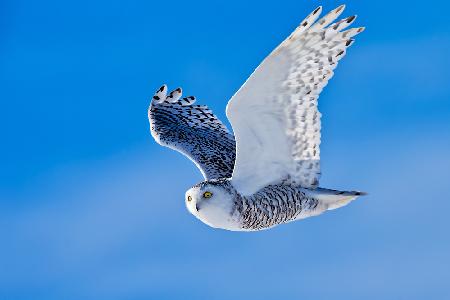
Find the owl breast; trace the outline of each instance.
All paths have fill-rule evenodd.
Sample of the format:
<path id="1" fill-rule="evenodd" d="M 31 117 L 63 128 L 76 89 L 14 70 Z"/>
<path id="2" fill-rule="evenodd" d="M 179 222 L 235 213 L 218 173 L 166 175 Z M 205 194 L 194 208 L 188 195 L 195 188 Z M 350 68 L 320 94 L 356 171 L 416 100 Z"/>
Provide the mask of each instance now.
<path id="1" fill-rule="evenodd" d="M 219 228 L 234 231 L 238 231 L 242 230 L 242 226 L 240 221 L 240 217 L 235 212 L 235 206 L 234 202 L 223 201 L 208 205 L 200 206 L 197 211 L 193 213 L 196 217 L 204 223 L 214 228 Z"/>

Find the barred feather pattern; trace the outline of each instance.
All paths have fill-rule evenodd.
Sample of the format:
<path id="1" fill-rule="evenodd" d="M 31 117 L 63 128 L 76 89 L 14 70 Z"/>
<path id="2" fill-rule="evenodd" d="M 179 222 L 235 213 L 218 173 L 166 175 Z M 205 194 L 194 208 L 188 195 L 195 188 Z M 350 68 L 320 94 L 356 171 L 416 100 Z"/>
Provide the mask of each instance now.
<path id="1" fill-rule="evenodd" d="M 176 89 L 167 96 L 164 92 L 168 88 L 164 85 L 157 92 L 153 98 L 148 111 L 148 116 L 152 135 L 158 143 L 178 151 L 190 158 L 199 168 L 206 179 L 226 178 L 231 177 L 235 159 L 235 142 L 234 137 L 217 117 L 212 112 L 207 106 L 201 105 L 192 105 L 195 100 L 193 96 L 180 99 L 181 95 L 181 89 Z"/>
<path id="2" fill-rule="evenodd" d="M 284 185 L 274 185 L 266 187 L 254 194 L 247 197 L 237 196 L 235 202 L 234 210 L 231 215 L 237 216 L 238 221 L 243 229 L 248 230 L 258 230 L 267 229 L 274 226 L 292 221 L 315 214 L 319 201 L 311 197 L 306 196 L 302 191 L 295 187 Z"/>

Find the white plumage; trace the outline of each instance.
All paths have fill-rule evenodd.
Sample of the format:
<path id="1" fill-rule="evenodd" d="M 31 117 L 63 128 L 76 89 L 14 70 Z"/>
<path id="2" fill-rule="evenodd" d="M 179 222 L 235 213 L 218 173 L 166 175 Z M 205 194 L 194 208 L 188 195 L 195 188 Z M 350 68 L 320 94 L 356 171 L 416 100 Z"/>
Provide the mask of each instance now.
<path id="1" fill-rule="evenodd" d="M 203 171 L 211 163 L 217 163 L 210 173 L 215 176 L 205 176 L 206 181 L 193 187 L 186 195 L 188 209 L 208 225 L 233 230 L 258 230 L 320 213 L 328 209 L 336 208 L 346 204 L 362 193 L 356 192 L 343 192 L 318 188 L 320 173 L 321 114 L 318 110 L 318 96 L 333 75 L 339 60 L 345 56 L 347 48 L 353 43 L 352 37 L 363 31 L 363 27 L 344 30 L 354 22 L 357 16 L 352 16 L 330 25 L 344 10 L 343 4 L 318 20 L 322 7 L 315 9 L 287 39 L 278 46 L 258 67 L 228 103 L 226 111 L 234 132 L 234 138 L 214 115 L 202 117 L 194 113 L 191 104 L 180 101 L 181 89 L 177 89 L 166 96 L 167 89 L 164 85 L 155 95 L 149 110 L 149 117 L 152 128 L 152 133 L 161 144 L 176 149 L 192 158 Z M 219 131 L 209 123 L 220 123 L 220 132 L 225 136 L 213 146 L 209 141 L 210 134 Z M 181 118 L 168 120 L 166 113 L 161 114 L 161 110 L 176 113 L 181 112 Z M 208 202 L 201 195 L 211 189 L 215 189 L 215 195 Z M 183 131 L 182 138 L 167 133 L 167 128 Z M 206 128 L 205 133 L 191 132 L 189 126 Z M 231 149 L 236 141 L 235 151 Z M 199 203 L 204 207 L 199 211 Z M 191 140 L 186 134 L 192 134 Z"/>
<path id="2" fill-rule="evenodd" d="M 245 195 L 250 195 L 266 185 L 275 184 L 289 178 L 292 184 L 310 188 L 317 187 L 320 174 L 320 143 L 321 115 L 317 108 L 319 94 L 332 76 L 338 62 L 345 54 L 345 50 L 353 42 L 350 38 L 364 29 L 359 28 L 344 32 L 340 32 L 352 23 L 356 17 L 349 17 L 324 29 L 329 23 L 342 13 L 345 6 L 341 6 L 331 12 L 311 27 L 321 12 L 321 6 L 309 15 L 291 35 L 266 58 L 229 102 L 227 108 L 227 115 L 232 125 L 237 145 L 237 155 L 232 180 L 235 187 Z"/>

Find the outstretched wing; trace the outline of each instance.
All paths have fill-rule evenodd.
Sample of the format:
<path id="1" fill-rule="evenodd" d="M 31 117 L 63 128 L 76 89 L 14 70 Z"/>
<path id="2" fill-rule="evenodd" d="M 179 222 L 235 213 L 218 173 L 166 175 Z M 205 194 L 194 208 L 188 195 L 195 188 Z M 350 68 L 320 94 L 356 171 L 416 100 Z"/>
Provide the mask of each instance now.
<path id="1" fill-rule="evenodd" d="M 342 13 L 344 6 L 340 6 L 316 22 L 322 10 L 320 6 L 310 14 L 291 35 L 266 58 L 228 103 L 227 114 L 232 126 L 237 141 L 237 156 L 232 178 L 233 185 L 244 195 L 252 194 L 267 185 L 287 181 L 292 184 L 312 189 L 317 186 L 320 173 L 320 113 L 317 106 L 319 94 L 332 76 L 338 62 L 345 54 L 347 49 L 353 42 L 352 37 L 363 31 L 363 27 L 342 31 L 356 19 L 354 15 L 331 25 L 328 25 Z"/>
<path id="2" fill-rule="evenodd" d="M 182 92 L 180 87 L 167 95 L 167 86 L 163 85 L 155 94 L 149 107 L 148 114 L 152 136 L 160 144 L 178 151 L 185 155 L 195 163 L 202 173 L 205 179 L 230 178 L 232 173 L 235 160 L 235 142 L 234 137 L 223 124 L 212 112 L 207 106 L 199 105 L 193 105 L 195 98 L 191 96 L 180 99 Z"/>

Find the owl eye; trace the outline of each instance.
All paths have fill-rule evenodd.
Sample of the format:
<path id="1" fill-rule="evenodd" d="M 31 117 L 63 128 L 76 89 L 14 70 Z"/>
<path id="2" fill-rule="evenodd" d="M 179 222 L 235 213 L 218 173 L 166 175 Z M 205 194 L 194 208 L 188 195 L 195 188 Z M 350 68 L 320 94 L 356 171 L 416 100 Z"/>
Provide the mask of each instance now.
<path id="1" fill-rule="evenodd" d="M 192 197 L 189 195 L 187 198 L 187 199 L 189 202 L 192 201 Z"/>
<path id="2" fill-rule="evenodd" d="M 203 197 L 206 198 L 211 198 L 212 197 L 212 193 L 207 191 L 208 192 L 204 192 Z"/>

